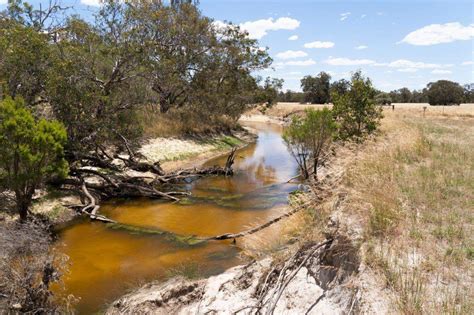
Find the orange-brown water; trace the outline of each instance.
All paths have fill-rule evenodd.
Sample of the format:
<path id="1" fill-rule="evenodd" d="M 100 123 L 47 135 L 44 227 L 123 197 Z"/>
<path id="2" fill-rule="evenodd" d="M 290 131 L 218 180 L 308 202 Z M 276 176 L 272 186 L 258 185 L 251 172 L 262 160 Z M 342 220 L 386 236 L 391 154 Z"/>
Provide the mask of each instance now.
<path id="1" fill-rule="evenodd" d="M 259 132 L 256 143 L 238 151 L 234 167 L 235 175 L 231 177 L 210 177 L 201 179 L 180 187 L 191 192 L 193 196 L 181 203 L 174 203 L 150 200 L 119 201 L 111 202 L 101 208 L 101 212 L 121 223 L 137 227 L 158 229 L 182 236 L 208 236 L 231 232 L 239 232 L 280 214 L 287 201 L 288 193 L 297 187 L 293 184 L 284 183 L 296 173 L 296 166 L 289 155 L 281 138 L 281 127 L 273 125 L 253 125 Z M 164 235 L 143 232 L 139 230 L 114 229 L 102 223 L 81 220 L 61 230 L 56 248 L 70 257 L 69 273 L 62 277 L 67 294 L 72 294 L 81 299 L 76 306 L 79 313 L 88 314 L 99 311 L 116 298 L 145 282 L 153 280 L 164 280 L 178 270 L 196 270 L 202 275 L 207 276 L 219 273 L 242 262 L 239 258 L 239 248 L 229 242 L 214 241 L 196 245 L 189 245 Z M 225 156 L 211 161 L 206 164 L 225 164 Z M 269 229 L 268 237 L 272 238 L 279 230 Z"/>

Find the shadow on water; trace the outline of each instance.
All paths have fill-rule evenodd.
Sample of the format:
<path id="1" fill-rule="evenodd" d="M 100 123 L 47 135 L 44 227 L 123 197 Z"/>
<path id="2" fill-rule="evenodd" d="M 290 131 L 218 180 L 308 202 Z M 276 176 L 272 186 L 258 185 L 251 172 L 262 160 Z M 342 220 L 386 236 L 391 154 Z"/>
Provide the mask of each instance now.
<path id="1" fill-rule="evenodd" d="M 185 185 L 181 188 L 190 191 L 193 195 L 179 203 L 173 203 L 144 199 L 128 201 L 118 200 L 104 205 L 101 212 L 122 224 L 111 226 L 85 220 L 79 220 L 60 230 L 56 248 L 69 256 L 71 265 L 68 274 L 62 277 L 67 293 L 81 298 L 77 305 L 77 312 L 85 314 L 100 311 L 106 305 L 132 288 L 151 280 L 163 280 L 170 276 L 170 271 L 187 264 L 197 265 L 201 277 L 217 274 L 242 262 L 238 257 L 239 249 L 228 242 L 208 242 L 196 244 L 191 236 L 203 237 L 226 233 L 235 233 L 246 229 L 255 222 L 263 222 L 279 214 L 281 210 L 279 206 L 287 204 L 287 194 L 296 189 L 296 185 L 284 183 L 296 173 L 296 166 L 289 155 L 281 138 L 281 126 L 255 124 L 251 126 L 259 130 L 257 142 L 238 151 L 234 167 L 236 174 L 232 177 L 207 177 Z M 225 164 L 226 156 L 208 161 L 208 165 Z"/>

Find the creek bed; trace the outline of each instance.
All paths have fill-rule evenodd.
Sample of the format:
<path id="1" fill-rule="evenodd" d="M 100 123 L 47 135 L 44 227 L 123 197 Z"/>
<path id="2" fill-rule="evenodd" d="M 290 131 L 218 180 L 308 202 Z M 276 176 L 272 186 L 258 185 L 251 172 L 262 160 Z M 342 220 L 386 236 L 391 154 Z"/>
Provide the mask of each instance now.
<path id="1" fill-rule="evenodd" d="M 60 294 L 71 294 L 80 299 L 76 306 L 78 314 L 89 314 L 103 310 L 107 304 L 136 287 L 153 280 L 163 280 L 178 273 L 206 276 L 218 274 L 231 267 L 242 263 L 239 254 L 240 249 L 229 241 L 213 241 L 196 244 L 187 241 L 186 236 L 206 237 L 226 233 L 236 233 L 281 214 L 288 201 L 288 194 L 296 189 L 298 185 L 284 183 L 296 174 L 297 167 L 287 150 L 281 137 L 281 126 L 269 124 L 246 123 L 259 131 L 256 143 L 239 150 L 234 165 L 235 175 L 231 177 L 207 177 L 182 186 L 181 189 L 192 192 L 192 196 L 179 203 L 174 203 L 144 199 L 127 201 L 117 200 L 103 205 L 101 213 L 131 228 L 118 228 L 98 222 L 81 219 L 60 230 L 55 249 L 69 255 L 69 272 L 62 277 L 65 291 Z M 271 239 L 281 231 L 275 228 L 266 230 L 264 237 Z M 226 156 L 208 161 L 209 165 L 224 165 Z"/>

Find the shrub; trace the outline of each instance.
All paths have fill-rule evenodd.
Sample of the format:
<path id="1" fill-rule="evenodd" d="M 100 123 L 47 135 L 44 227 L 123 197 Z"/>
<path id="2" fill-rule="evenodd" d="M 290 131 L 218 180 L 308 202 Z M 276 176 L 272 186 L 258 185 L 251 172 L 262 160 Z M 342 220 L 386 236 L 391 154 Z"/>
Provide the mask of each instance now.
<path id="1" fill-rule="evenodd" d="M 326 157 L 336 129 L 331 110 L 325 108 L 319 111 L 312 109 L 305 110 L 305 118 L 294 117 L 292 122 L 288 128 L 284 131 L 283 138 L 289 149 L 291 154 L 298 164 L 302 174 L 305 179 L 309 178 L 310 172 L 309 170 L 311 166 L 315 179 L 317 179 L 317 170 L 320 163 L 324 161 Z"/>
<path id="2" fill-rule="evenodd" d="M 0 186 L 15 192 L 16 206 L 22 221 L 27 218 L 28 209 L 35 191 L 49 176 L 65 176 L 68 170 L 67 163 L 63 157 L 63 147 L 67 138 L 65 128 L 58 121 L 47 121 L 43 119 L 36 121 L 30 111 L 26 109 L 21 99 L 7 98 L 0 103 Z"/>

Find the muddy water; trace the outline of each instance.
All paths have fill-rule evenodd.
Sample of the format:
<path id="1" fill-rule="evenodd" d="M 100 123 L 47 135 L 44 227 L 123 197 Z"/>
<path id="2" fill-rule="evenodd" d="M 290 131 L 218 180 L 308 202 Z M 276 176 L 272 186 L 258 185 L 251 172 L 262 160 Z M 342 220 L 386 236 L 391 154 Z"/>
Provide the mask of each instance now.
<path id="1" fill-rule="evenodd" d="M 69 273 L 63 276 L 65 292 L 81 299 L 76 306 L 79 313 L 87 314 L 99 311 L 107 304 L 131 289 L 151 280 L 163 280 L 179 272 L 209 276 L 222 272 L 226 269 L 242 262 L 239 257 L 239 247 L 227 242 L 208 242 L 196 245 L 190 245 L 164 234 L 142 233 L 151 229 L 157 229 L 179 235 L 208 236 L 230 232 L 239 232 L 279 214 L 287 201 L 288 193 L 297 187 L 293 184 L 282 184 L 296 173 L 296 166 L 287 151 L 281 138 L 281 127 L 267 124 L 248 124 L 259 130 L 257 142 L 239 151 L 235 163 L 235 175 L 229 178 L 219 177 L 204 178 L 182 186 L 180 189 L 191 191 L 192 196 L 180 203 L 147 200 L 117 201 L 104 206 L 100 211 L 121 223 L 138 227 L 134 229 L 114 229 L 101 223 L 80 220 L 60 231 L 60 236 L 56 247 L 70 257 Z M 225 157 L 212 160 L 208 164 L 225 164 Z M 280 233 L 273 228 L 265 237 L 272 238 L 274 233 Z"/>

